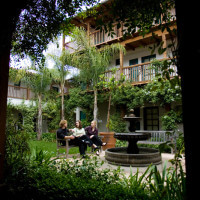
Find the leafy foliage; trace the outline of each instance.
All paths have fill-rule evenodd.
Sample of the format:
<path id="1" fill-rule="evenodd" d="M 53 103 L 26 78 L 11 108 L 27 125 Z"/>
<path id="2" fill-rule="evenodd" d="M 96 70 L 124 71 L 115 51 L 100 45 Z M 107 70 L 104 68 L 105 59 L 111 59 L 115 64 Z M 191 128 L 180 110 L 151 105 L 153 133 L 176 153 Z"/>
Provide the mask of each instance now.
<path id="1" fill-rule="evenodd" d="M 30 150 L 27 142 L 29 138 L 29 136 L 28 131 L 30 130 L 30 126 L 28 130 L 14 117 L 14 116 L 12 112 L 13 111 L 12 106 L 11 104 L 8 104 L 7 113 L 6 134 L 7 139 L 6 142 L 6 168 L 5 168 L 7 173 L 12 175 L 11 176 L 11 181 L 13 177 L 17 176 L 24 171 L 25 167 L 27 166 L 29 162 Z M 26 127 L 26 123 L 27 122 L 26 120 L 25 125 Z"/>
<path id="2" fill-rule="evenodd" d="M 23 54 L 29 55 L 32 58 L 37 60 L 43 58 L 43 52 L 47 47 L 48 44 L 59 34 L 63 31 L 68 32 L 72 26 L 70 23 L 70 17 L 74 16 L 78 12 L 82 11 L 83 6 L 87 7 L 95 4 L 97 0 L 75 0 L 71 1 L 61 0 L 56 1 L 54 0 L 34 0 L 32 1 L 26 1 L 22 7 L 22 11 L 20 15 L 16 26 L 16 30 L 13 36 L 12 49 L 13 53 L 17 53 L 19 55 L 23 56 Z"/>
<path id="3" fill-rule="evenodd" d="M 116 80 L 115 73 L 116 75 L 116 70 L 118 69 L 114 68 L 112 70 L 112 74 L 111 78 L 106 78 L 104 73 L 104 75 L 100 75 L 100 79 L 97 85 L 97 87 L 103 89 L 107 91 L 109 95 L 108 107 L 107 118 L 107 124 L 106 126 L 109 131 L 110 127 L 110 111 L 112 96 L 112 92 L 115 92 L 120 85 L 125 81 L 125 77 L 122 73 L 119 80 Z"/>
<path id="4" fill-rule="evenodd" d="M 179 112 L 177 111 L 172 110 L 170 111 L 163 116 L 162 117 L 162 125 L 165 130 L 176 130 L 177 128 L 177 124 L 182 122 L 182 112 Z"/>
<path id="5" fill-rule="evenodd" d="M 12 131 L 13 129 L 13 128 L 17 127 L 24 131 L 28 134 L 30 134 L 34 132 L 34 118 L 36 117 L 37 109 L 34 105 L 28 106 L 23 102 L 21 103 L 23 104 L 15 105 L 14 105 L 9 102 L 8 101 L 7 110 L 7 128 L 10 127 Z M 19 122 L 19 118 L 16 118 L 13 113 L 15 112 L 16 111 L 22 114 L 23 120 L 23 124 L 20 120 Z M 10 122 L 12 125 L 11 127 L 9 124 Z"/>
<path id="6" fill-rule="evenodd" d="M 123 120 L 118 112 L 115 113 L 110 116 L 110 130 L 112 131 L 121 133 L 126 132 L 126 122 Z"/>

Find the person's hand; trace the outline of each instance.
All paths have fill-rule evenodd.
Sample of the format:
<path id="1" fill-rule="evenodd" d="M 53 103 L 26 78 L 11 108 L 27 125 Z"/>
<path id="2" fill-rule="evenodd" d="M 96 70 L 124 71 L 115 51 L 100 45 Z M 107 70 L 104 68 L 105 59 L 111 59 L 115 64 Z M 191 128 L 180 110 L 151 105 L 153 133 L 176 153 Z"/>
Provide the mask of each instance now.
<path id="1" fill-rule="evenodd" d="M 70 139 L 75 139 L 75 136 L 72 135 L 68 137 L 70 137 Z"/>
<path id="2" fill-rule="evenodd" d="M 69 129 L 70 132 L 76 132 L 72 129 Z"/>
<path id="3" fill-rule="evenodd" d="M 84 135 L 79 135 L 75 137 L 80 137 Z"/>
<path id="4" fill-rule="evenodd" d="M 91 135 L 90 138 L 91 139 L 95 136 L 93 135 Z"/>

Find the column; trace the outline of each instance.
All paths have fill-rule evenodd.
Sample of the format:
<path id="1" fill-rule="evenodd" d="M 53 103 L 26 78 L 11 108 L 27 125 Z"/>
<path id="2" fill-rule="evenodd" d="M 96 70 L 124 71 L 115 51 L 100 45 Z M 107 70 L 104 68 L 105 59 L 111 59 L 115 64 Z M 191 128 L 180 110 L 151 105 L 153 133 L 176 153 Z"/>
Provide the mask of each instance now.
<path id="1" fill-rule="evenodd" d="M 65 35 L 63 30 L 62 41 L 62 52 L 65 48 Z"/>
<path id="2" fill-rule="evenodd" d="M 123 73 L 123 56 L 124 58 L 122 50 L 120 50 L 120 74 Z"/>
<path id="3" fill-rule="evenodd" d="M 163 48 L 166 48 L 166 49 L 163 54 L 163 58 L 167 58 L 167 48 L 166 36 L 163 32 L 162 36 L 163 46 Z"/>

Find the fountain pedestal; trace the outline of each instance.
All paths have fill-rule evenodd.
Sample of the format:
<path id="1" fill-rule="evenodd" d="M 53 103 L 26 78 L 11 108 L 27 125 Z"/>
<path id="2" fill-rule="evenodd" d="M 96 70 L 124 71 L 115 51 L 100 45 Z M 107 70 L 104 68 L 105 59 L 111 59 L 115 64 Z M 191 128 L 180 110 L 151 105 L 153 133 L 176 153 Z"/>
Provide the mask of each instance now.
<path id="1" fill-rule="evenodd" d="M 127 153 L 130 154 L 137 154 L 139 153 L 139 149 L 137 145 L 138 140 L 146 140 L 150 138 L 151 136 L 151 134 L 149 133 L 115 133 L 114 137 L 117 139 L 122 140 L 128 141 Z"/>
<path id="2" fill-rule="evenodd" d="M 137 140 L 131 140 L 133 141 L 129 141 L 127 149 L 127 153 L 130 154 L 138 154 L 139 153 L 139 149 L 137 145 Z"/>

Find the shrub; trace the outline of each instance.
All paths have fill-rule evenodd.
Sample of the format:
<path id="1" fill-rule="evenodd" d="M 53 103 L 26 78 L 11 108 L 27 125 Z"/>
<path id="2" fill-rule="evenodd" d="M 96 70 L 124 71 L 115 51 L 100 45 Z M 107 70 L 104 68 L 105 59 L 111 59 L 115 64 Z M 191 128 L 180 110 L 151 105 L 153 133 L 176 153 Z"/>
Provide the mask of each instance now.
<path id="1" fill-rule="evenodd" d="M 109 126 L 111 131 L 118 132 L 125 132 L 126 130 L 126 123 L 122 118 L 120 115 L 120 113 L 116 113 L 110 116 L 110 126 Z"/>
<path id="2" fill-rule="evenodd" d="M 6 160 L 5 165 L 6 173 L 11 174 L 13 176 L 18 176 L 19 172 L 23 171 L 26 165 L 28 165 L 29 161 L 30 151 L 28 143 L 29 136 L 25 130 L 23 131 L 17 129 L 16 126 L 16 121 L 13 115 L 8 108 L 7 112 L 7 116 L 6 133 L 6 154 L 5 156 Z"/>
<path id="3" fill-rule="evenodd" d="M 149 166 L 147 170 L 141 175 L 138 170 L 134 175 L 132 172 L 128 178 L 121 172 L 120 168 L 115 170 L 105 169 L 98 169 L 104 163 L 99 163 L 95 157 L 90 160 L 86 159 L 81 162 L 76 158 L 70 161 L 62 160 L 58 162 L 51 160 L 49 156 L 42 151 L 38 151 L 31 161 L 28 167 L 18 176 L 10 182 L 7 182 L 9 185 L 8 199 L 24 199 L 28 200 L 51 199 L 61 200 L 67 199 L 76 200 L 83 199 L 81 200 L 92 199 L 100 200 L 131 199 L 141 200 L 172 199 L 177 200 L 184 199 L 185 191 L 185 174 L 180 164 L 178 171 L 173 168 L 167 169 L 165 164 L 162 174 L 158 171 L 156 166 Z"/>
<path id="4" fill-rule="evenodd" d="M 44 141 L 51 142 L 55 142 L 56 140 L 56 133 L 42 133 L 42 140 Z"/>

